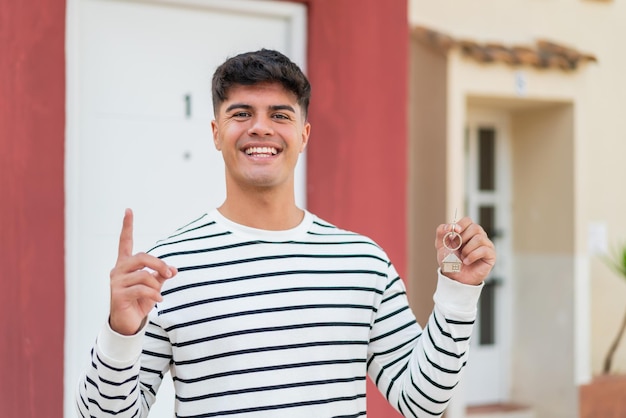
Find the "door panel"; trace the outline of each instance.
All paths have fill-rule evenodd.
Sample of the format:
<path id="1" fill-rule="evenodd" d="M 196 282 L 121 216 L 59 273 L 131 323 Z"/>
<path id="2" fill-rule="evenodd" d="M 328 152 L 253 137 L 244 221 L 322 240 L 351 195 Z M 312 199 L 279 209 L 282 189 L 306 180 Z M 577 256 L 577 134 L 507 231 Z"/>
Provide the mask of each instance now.
<path id="1" fill-rule="evenodd" d="M 468 122 L 466 142 L 466 213 L 482 226 L 495 245 L 498 256 L 498 260 L 486 282 L 479 302 L 476 329 L 471 345 L 466 387 L 468 404 L 472 405 L 505 402 L 509 399 L 510 385 L 510 335 L 512 322 L 511 298 L 509 294 L 511 287 L 511 276 L 509 262 L 510 247 L 509 243 L 510 227 L 509 211 L 510 191 L 508 145 L 510 139 L 508 116 L 505 112 L 473 109 L 468 112 Z"/>

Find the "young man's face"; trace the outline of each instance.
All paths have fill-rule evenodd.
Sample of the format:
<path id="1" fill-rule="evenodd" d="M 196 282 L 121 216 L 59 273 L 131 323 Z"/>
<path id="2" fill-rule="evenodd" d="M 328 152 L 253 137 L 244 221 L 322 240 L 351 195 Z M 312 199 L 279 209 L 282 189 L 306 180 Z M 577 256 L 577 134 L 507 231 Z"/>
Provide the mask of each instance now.
<path id="1" fill-rule="evenodd" d="M 237 187 L 242 190 L 283 187 L 293 189 L 293 178 L 295 166 L 299 155 L 304 149 L 308 141 L 310 126 L 305 120 L 295 95 L 284 89 L 279 83 L 263 83 L 249 86 L 240 85 L 232 87 L 228 92 L 228 98 L 220 106 L 212 123 L 213 136 L 216 149 L 222 152 L 226 167 L 227 185 L 231 187 Z"/>

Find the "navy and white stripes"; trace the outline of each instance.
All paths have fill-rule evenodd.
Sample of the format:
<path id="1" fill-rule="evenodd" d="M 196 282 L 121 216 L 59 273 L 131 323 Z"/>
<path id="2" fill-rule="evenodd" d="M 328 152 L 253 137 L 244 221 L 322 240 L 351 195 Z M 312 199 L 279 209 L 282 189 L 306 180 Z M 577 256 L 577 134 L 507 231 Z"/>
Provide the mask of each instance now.
<path id="1" fill-rule="evenodd" d="M 213 211 L 160 242 L 150 252 L 178 268 L 179 274 L 164 284 L 163 299 L 151 313 L 144 334 L 123 341 L 108 328 L 102 331 L 92 356 L 92 365 L 79 387 L 77 405 L 81 416 L 105 416 L 110 413 L 125 417 L 146 416 L 165 373 L 171 371 L 176 391 L 176 416 L 181 417 L 357 417 L 366 415 L 365 380 L 368 373 L 393 406 L 407 416 L 439 416 L 444 410 L 465 364 L 479 290 L 440 277 L 436 309 L 423 332 L 408 308 L 404 285 L 383 250 L 367 237 L 341 230 L 307 213 L 300 226 L 288 231 L 261 231 L 235 224 Z M 142 349 L 130 348 L 120 354 L 119 344 L 136 345 L 139 338 Z M 453 291 L 465 294 L 447 305 L 447 293 Z"/>

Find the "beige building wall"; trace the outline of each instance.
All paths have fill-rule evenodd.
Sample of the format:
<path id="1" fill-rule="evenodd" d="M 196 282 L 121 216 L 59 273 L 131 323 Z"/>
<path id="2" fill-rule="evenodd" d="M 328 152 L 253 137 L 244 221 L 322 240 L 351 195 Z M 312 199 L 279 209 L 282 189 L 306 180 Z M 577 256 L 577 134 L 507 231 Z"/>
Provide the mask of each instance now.
<path id="1" fill-rule="evenodd" d="M 420 324 L 426 323 L 433 308 L 432 296 L 436 285 L 432 273 L 437 267 L 434 243 L 434 226 L 449 221 L 445 218 L 446 208 L 446 190 L 447 84 L 447 57 L 421 46 L 416 40 L 411 40 L 409 95 L 409 136 L 408 169 L 409 207 L 408 216 L 410 251 L 407 264 L 411 279 L 408 289 L 410 303 Z"/>
<path id="2" fill-rule="evenodd" d="M 576 328 L 572 322 L 576 315 L 574 294 L 575 288 L 574 278 L 576 265 L 574 255 L 574 194 L 573 157 L 574 153 L 573 108 L 572 104 L 552 104 L 538 106 L 513 112 L 513 194 L 514 264 L 516 313 L 514 321 L 512 374 L 515 378 L 511 398 L 534 406 L 540 417 L 571 417 L 577 415 L 577 391 L 574 384 L 576 364 L 574 345 Z"/>
<path id="3" fill-rule="evenodd" d="M 626 54 L 621 53 L 626 35 L 626 3 L 617 1 L 571 0 L 530 1 L 444 0 L 436 2 L 425 0 L 409 0 L 410 24 L 427 26 L 458 38 L 512 45 L 532 45 L 538 39 L 551 40 L 596 56 L 599 62 L 586 64 L 573 72 L 527 69 L 528 100 L 555 104 L 554 108 L 540 111 L 536 108 L 525 114 L 519 109 L 515 118 L 521 138 L 524 118 L 571 118 L 572 138 L 569 145 L 555 141 L 551 145 L 569 154 L 571 164 L 554 175 L 540 178 L 549 183 L 562 182 L 565 187 L 558 190 L 566 195 L 557 199 L 549 189 L 535 191 L 517 183 L 515 201 L 537 196 L 541 204 L 553 202 L 542 209 L 546 216 L 564 220 L 553 225 L 542 225 L 538 220 L 515 218 L 516 233 L 524 232 L 515 240 L 517 274 L 533 265 L 538 271 L 569 275 L 572 282 L 569 291 L 552 297 L 569 297 L 575 307 L 562 306 L 561 321 L 570 321 L 571 329 L 584 324 L 587 303 L 590 333 L 582 331 L 568 337 L 577 348 L 577 381 L 585 380 L 585 361 L 590 362 L 591 373 L 598 374 L 606 351 L 618 328 L 626 307 L 626 282 L 613 274 L 589 248 L 589 227 L 594 226 L 598 238 L 595 249 L 601 249 L 603 242 L 610 249 L 626 240 L 626 193 L 621 192 L 626 170 L 623 160 L 626 153 L 626 119 L 623 115 L 623 103 L 626 96 Z M 453 52 L 449 81 L 448 143 L 459 140 L 451 130 L 463 125 L 464 111 L 461 98 L 473 95 L 515 98 L 512 76 L 514 70 L 503 64 L 475 64 Z M 448 166 L 448 205 L 455 199 L 462 184 L 462 173 Z M 626 342 L 622 342 L 614 363 L 617 371 L 626 372 Z M 533 230 L 545 228 L 552 238 L 537 242 L 526 238 Z M 547 294 L 557 290 L 538 281 L 528 288 Z M 522 153 L 527 145 L 517 141 L 515 152 Z"/>

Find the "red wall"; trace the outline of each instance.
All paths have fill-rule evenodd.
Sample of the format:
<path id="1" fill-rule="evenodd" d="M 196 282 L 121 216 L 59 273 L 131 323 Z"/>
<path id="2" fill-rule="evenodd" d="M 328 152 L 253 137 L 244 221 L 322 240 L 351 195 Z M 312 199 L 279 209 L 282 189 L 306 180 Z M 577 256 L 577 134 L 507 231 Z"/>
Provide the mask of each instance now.
<path id="1" fill-rule="evenodd" d="M 0 0 L 0 316 L 0 327 L 3 335 L 0 344 L 0 417 L 61 417 L 63 413 L 64 272 L 64 167 L 65 78 L 64 55 L 65 5 L 64 0 L 46 0 L 30 1 Z"/>
<path id="2" fill-rule="evenodd" d="M 407 156 L 408 52 L 409 35 L 406 0 L 303 0 L 308 6 L 308 73 L 312 86 L 312 98 L 309 117 L 312 127 L 307 158 L 307 178 L 308 208 L 320 216 L 342 227 L 369 235 L 385 248 L 401 275 L 406 277 L 407 251 Z M 375 418 L 398 416 L 388 405 L 371 383 L 368 392 L 368 416 Z"/>

